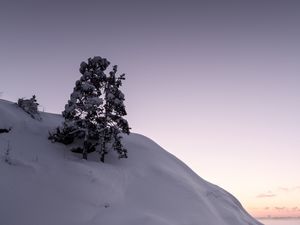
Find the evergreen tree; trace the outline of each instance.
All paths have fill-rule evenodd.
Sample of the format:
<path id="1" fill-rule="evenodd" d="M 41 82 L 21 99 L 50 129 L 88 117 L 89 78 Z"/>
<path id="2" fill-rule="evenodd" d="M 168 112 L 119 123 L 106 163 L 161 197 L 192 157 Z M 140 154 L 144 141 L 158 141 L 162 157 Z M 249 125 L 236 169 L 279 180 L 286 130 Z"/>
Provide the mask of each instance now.
<path id="1" fill-rule="evenodd" d="M 62 114 L 65 120 L 62 127 L 58 127 L 53 134 L 50 133 L 49 139 L 66 144 L 74 143 L 75 139 L 78 146 L 71 149 L 74 152 L 81 153 L 83 158 L 86 159 L 89 152 L 97 151 L 100 155 L 100 160 L 104 163 L 105 156 L 111 148 L 116 150 L 120 158 L 127 158 L 127 150 L 122 146 L 120 133 L 124 133 L 129 134 L 129 127 L 127 121 L 122 117 L 126 115 L 124 102 L 125 98 L 120 89 L 122 82 L 125 78 L 124 74 L 117 76 L 117 66 L 114 66 L 112 71 L 107 75 L 105 71 L 111 63 L 107 59 L 97 56 L 88 60 L 88 62 L 82 62 L 79 70 L 82 75 L 80 79 L 76 82 L 75 87 L 66 106 Z"/>
<path id="2" fill-rule="evenodd" d="M 115 65 L 106 80 L 104 90 L 105 95 L 104 114 L 104 121 L 105 129 L 103 130 L 104 134 L 102 135 L 101 146 L 102 147 L 101 154 L 101 161 L 104 161 L 104 157 L 107 151 L 106 143 L 112 143 L 112 147 L 116 150 L 121 158 L 127 158 L 127 150 L 123 148 L 121 142 L 121 138 L 120 133 L 124 133 L 128 134 L 130 133 L 128 123 L 123 117 L 127 114 L 125 109 L 124 100 L 125 100 L 124 95 L 120 89 L 119 89 L 122 84 L 122 80 L 125 80 L 125 73 L 117 77 L 117 66 Z"/>
<path id="3" fill-rule="evenodd" d="M 34 94 L 30 99 L 26 99 L 22 98 L 18 99 L 17 105 L 21 108 L 27 113 L 34 119 L 41 120 L 41 118 L 39 114 L 38 109 L 39 104 L 37 102 L 36 97 Z"/>

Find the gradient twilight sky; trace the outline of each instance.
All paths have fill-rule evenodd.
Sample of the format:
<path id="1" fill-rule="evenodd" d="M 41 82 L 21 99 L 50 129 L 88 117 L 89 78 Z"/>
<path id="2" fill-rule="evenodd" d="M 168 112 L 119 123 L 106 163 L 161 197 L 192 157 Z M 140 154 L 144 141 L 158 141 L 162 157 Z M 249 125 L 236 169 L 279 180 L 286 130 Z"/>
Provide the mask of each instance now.
<path id="1" fill-rule="evenodd" d="M 300 216 L 300 22 L 300 1 L 283 0 L 195 1 L 113 1 L 90 1 L 0 0 L 0 74 L 2 98 L 15 101 L 20 97 L 30 97 L 35 93 L 43 111 L 60 113 L 69 97 L 75 82 L 80 76 L 78 70 L 80 62 L 92 56 L 99 55 L 107 58 L 113 64 L 119 64 L 119 71 L 128 74 L 123 89 L 125 95 L 129 122 L 133 132 L 141 133 L 151 138 L 189 165 L 200 176 L 224 188 L 236 196 L 253 216 Z"/>

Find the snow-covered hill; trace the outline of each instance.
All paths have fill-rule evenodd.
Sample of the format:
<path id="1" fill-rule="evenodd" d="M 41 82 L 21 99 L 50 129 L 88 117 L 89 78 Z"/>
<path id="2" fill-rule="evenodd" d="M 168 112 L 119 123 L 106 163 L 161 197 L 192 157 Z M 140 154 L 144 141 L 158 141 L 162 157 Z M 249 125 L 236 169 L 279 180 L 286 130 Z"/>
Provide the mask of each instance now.
<path id="1" fill-rule="evenodd" d="M 80 155 L 72 154 L 65 145 L 48 141 L 48 131 L 61 124 L 62 118 L 58 115 L 41 113 L 42 121 L 35 120 L 11 102 L 0 100 L 0 129 L 12 127 L 10 133 L 0 133 L 0 151 L 1 155 L 0 168 L 0 225 L 178 225 L 256 225 L 260 224 L 247 213 L 232 195 L 220 188 L 202 179 L 183 163 L 151 140 L 139 134 L 132 134 L 124 138 L 124 143 L 128 151 L 129 158 L 120 160 L 111 153 L 107 158 L 106 163 L 101 163 L 97 158 L 97 154 L 90 156 L 88 161 L 82 160 Z M 10 164 L 5 161 L 5 151 L 10 147 L 9 156 Z"/>

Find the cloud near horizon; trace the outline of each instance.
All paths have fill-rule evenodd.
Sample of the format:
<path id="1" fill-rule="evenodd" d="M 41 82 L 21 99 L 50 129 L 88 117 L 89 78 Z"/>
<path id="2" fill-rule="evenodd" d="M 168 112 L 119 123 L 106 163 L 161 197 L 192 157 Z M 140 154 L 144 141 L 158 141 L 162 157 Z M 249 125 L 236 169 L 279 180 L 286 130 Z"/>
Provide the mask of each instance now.
<path id="1" fill-rule="evenodd" d="M 273 208 L 280 211 L 286 209 L 286 207 L 275 207 Z"/>
<path id="2" fill-rule="evenodd" d="M 258 198 L 266 198 L 274 197 L 278 196 L 270 191 L 266 192 L 268 193 L 263 193 L 256 196 Z"/>
<path id="3" fill-rule="evenodd" d="M 281 191 L 287 192 L 300 191 L 300 186 L 295 186 L 293 187 L 279 187 L 278 190 Z"/>

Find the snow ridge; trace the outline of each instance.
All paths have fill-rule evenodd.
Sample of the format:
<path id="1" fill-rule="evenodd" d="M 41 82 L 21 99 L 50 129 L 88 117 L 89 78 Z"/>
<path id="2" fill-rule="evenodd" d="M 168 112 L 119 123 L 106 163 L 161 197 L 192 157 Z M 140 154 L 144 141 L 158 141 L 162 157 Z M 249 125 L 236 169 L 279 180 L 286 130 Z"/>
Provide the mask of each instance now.
<path id="1" fill-rule="evenodd" d="M 105 164 L 99 162 L 97 154 L 92 154 L 87 161 L 67 149 L 71 148 L 58 143 L 52 143 L 47 139 L 49 131 L 61 124 L 62 120 L 61 116 L 47 113 L 40 113 L 42 120 L 38 121 L 33 119 L 15 104 L 4 100 L 0 100 L 0 128 L 12 128 L 10 132 L 0 134 L 0 152 L 1 156 L 0 167 L 0 224 L 9 225 L 97 225 L 101 224 L 110 225 L 231 225 L 262 225 L 246 212 L 236 198 L 224 190 L 202 179 L 182 162 L 145 136 L 134 134 L 124 137 L 124 144 L 128 152 L 128 159 L 119 160 L 113 154 L 109 154 Z M 4 159 L 8 144 L 10 148 L 9 154 L 12 164 L 7 164 Z"/>

